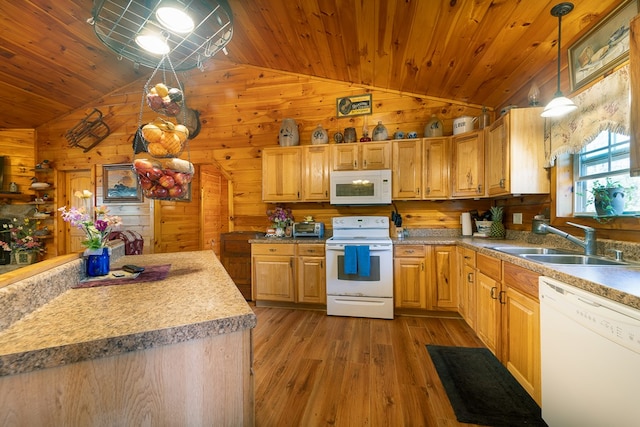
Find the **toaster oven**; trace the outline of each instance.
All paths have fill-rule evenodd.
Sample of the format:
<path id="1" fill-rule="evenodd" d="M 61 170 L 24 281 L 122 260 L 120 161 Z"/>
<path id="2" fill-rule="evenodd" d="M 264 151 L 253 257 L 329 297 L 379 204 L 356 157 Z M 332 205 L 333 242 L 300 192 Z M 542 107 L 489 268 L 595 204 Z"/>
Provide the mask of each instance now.
<path id="1" fill-rule="evenodd" d="M 293 226 L 293 237 L 309 237 L 322 238 L 324 235 L 324 224 L 320 222 L 296 222 Z"/>

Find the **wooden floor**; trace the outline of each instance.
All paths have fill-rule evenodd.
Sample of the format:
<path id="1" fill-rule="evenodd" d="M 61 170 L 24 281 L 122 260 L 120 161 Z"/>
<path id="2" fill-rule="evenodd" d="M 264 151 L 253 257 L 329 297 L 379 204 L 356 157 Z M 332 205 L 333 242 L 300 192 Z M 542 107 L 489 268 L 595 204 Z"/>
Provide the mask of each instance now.
<path id="1" fill-rule="evenodd" d="M 397 317 L 391 320 L 327 316 L 325 312 L 289 309 L 254 307 L 258 320 L 254 333 L 254 358 L 256 411 L 256 426 L 395 426 L 447 426 L 470 425 L 458 423 L 425 346 L 429 344 L 481 347 L 482 343 L 463 320 L 427 317 Z"/>

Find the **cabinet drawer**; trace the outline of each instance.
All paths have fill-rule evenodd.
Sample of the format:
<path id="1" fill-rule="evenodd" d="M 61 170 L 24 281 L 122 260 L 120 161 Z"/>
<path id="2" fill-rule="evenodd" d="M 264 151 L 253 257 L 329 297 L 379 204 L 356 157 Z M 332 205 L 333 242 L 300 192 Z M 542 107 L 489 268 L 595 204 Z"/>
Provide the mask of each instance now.
<path id="1" fill-rule="evenodd" d="M 474 268 L 476 267 L 476 251 L 467 248 L 463 248 L 462 251 L 464 262 L 465 265 Z"/>
<path id="2" fill-rule="evenodd" d="M 504 284 L 521 292 L 531 297 L 537 301 L 539 300 L 539 296 L 538 292 L 539 284 L 538 279 L 540 274 L 534 272 L 508 262 L 503 262 L 503 270 Z"/>
<path id="3" fill-rule="evenodd" d="M 481 254 L 477 254 L 477 266 L 478 270 L 487 276 L 497 281 L 501 281 L 501 260 Z"/>
<path id="4" fill-rule="evenodd" d="M 426 253 L 426 249 L 424 245 L 398 245 L 394 247 L 394 257 L 425 257 Z"/>
<path id="5" fill-rule="evenodd" d="M 325 256 L 325 246 L 322 244 L 298 244 L 298 256 Z"/>
<path id="6" fill-rule="evenodd" d="M 252 255 L 295 255 L 295 244 L 252 244 Z"/>

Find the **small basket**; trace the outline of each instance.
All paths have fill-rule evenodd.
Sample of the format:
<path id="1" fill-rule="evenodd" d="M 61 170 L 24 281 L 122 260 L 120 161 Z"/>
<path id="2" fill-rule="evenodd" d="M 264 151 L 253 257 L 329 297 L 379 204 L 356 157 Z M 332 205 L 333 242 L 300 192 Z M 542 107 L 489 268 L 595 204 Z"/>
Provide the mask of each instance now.
<path id="1" fill-rule="evenodd" d="M 186 127 L 182 125 L 178 125 L 163 119 L 158 118 L 152 122 L 139 128 L 138 131 L 144 146 L 144 150 L 156 158 L 176 158 L 181 155 L 185 147 L 189 133 Z"/>
<path id="2" fill-rule="evenodd" d="M 170 117 L 176 117 L 181 113 L 183 106 L 183 93 L 180 87 L 170 87 L 163 83 L 159 83 L 151 87 L 145 87 L 147 105 L 155 112 Z"/>
<path id="3" fill-rule="evenodd" d="M 191 199 L 191 189 L 190 184 L 192 180 L 194 172 L 193 166 L 190 162 L 179 159 L 172 159 L 167 161 L 161 162 L 144 159 L 136 159 L 133 164 L 133 168 L 137 175 L 143 193 L 145 197 L 156 200 L 170 200 L 178 201 Z"/>

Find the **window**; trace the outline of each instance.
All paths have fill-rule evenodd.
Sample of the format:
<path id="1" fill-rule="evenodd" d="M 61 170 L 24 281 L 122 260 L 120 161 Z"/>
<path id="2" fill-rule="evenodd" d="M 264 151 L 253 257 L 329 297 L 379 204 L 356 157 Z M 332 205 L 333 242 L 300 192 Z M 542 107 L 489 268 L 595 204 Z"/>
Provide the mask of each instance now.
<path id="1" fill-rule="evenodd" d="M 640 213 L 640 198 L 637 193 L 640 182 L 640 178 L 633 178 L 629 176 L 630 158 L 630 136 L 604 131 L 599 134 L 596 139 L 584 147 L 578 154 L 574 155 L 574 215 L 595 215 L 595 208 L 589 197 L 591 189 L 595 181 L 603 183 L 609 178 L 627 188 L 633 188 L 625 196 L 626 201 L 624 215 Z"/>

